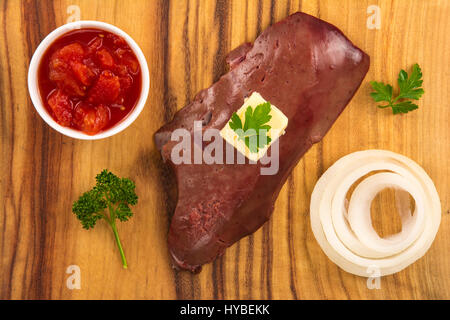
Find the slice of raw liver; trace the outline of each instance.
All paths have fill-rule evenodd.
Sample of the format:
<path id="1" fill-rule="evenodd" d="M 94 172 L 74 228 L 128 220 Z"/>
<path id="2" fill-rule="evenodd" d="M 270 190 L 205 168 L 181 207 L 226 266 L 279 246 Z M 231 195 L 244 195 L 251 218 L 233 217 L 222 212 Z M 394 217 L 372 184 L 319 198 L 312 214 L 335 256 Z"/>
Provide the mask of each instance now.
<path id="1" fill-rule="evenodd" d="M 169 250 L 176 266 L 194 272 L 200 270 L 201 265 L 210 262 L 223 253 L 226 248 L 243 237 L 254 232 L 269 219 L 276 199 L 283 184 L 298 161 L 313 144 L 321 140 L 358 89 L 369 68 L 369 56 L 355 46 L 333 25 L 303 13 L 296 13 L 266 29 L 255 41 L 253 45 L 247 43 L 230 52 L 227 60 L 231 70 L 221 77 L 219 81 L 198 93 L 194 101 L 177 112 L 173 120 L 158 130 L 154 137 L 157 146 L 175 173 L 178 187 L 178 201 L 171 223 L 168 239 Z M 170 141 L 171 131 L 183 127 L 193 133 L 193 121 L 203 121 L 203 130 L 210 128 L 222 129 L 235 111 L 241 107 L 245 99 L 254 91 L 258 92 L 267 100 L 278 107 L 290 120 L 285 133 L 279 140 L 279 174 L 269 176 L 260 174 L 261 163 L 240 165 L 174 164 L 170 158 L 171 150 L 177 142 Z"/>

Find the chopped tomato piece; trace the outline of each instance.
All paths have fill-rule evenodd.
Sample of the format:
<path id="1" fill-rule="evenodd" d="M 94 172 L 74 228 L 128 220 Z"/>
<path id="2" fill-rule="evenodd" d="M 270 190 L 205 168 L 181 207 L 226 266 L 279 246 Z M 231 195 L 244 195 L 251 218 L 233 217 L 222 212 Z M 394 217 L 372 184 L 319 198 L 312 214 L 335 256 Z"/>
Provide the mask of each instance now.
<path id="1" fill-rule="evenodd" d="M 103 38 L 99 36 L 96 36 L 95 38 L 88 43 L 88 50 L 90 54 L 94 53 L 97 50 L 102 46 L 103 42 Z"/>
<path id="2" fill-rule="evenodd" d="M 82 103 L 76 106 L 74 122 L 78 128 L 87 134 L 93 135 L 101 131 L 108 123 L 110 119 L 110 112 L 109 108 L 101 104 L 96 107 L 92 107 Z"/>
<path id="3" fill-rule="evenodd" d="M 133 78 L 129 75 L 118 78 L 120 79 L 120 84 L 122 91 L 128 90 L 131 87 L 133 83 Z"/>
<path id="4" fill-rule="evenodd" d="M 119 78 L 122 94 L 126 91 L 132 86 L 133 82 L 133 78 L 128 71 L 126 66 L 122 65 L 116 65 L 114 69 L 116 74 L 120 77 Z"/>
<path id="5" fill-rule="evenodd" d="M 129 89 L 132 85 L 133 84 L 133 80 L 132 76 L 127 73 L 124 75 L 119 77 L 120 84 L 122 92 L 124 92 Z"/>
<path id="6" fill-rule="evenodd" d="M 108 40 L 112 41 L 114 45 L 114 46 L 119 47 L 126 47 L 128 46 L 126 42 L 123 38 L 120 37 L 110 33 L 110 34 L 107 35 Z"/>
<path id="7" fill-rule="evenodd" d="M 86 66 L 81 63 L 81 61 L 84 55 L 84 48 L 78 43 L 72 43 L 61 48 L 53 54 L 49 64 L 49 78 L 56 83 L 59 89 L 63 90 L 73 96 L 85 96 L 85 86 L 90 84 L 95 76 L 95 74 Z"/>
<path id="8" fill-rule="evenodd" d="M 115 68 L 114 72 L 120 77 L 128 76 L 129 74 L 129 73 L 126 66 L 124 65 L 118 64 L 120 65 L 116 65 Z"/>
<path id="9" fill-rule="evenodd" d="M 139 70 L 139 64 L 137 60 L 130 54 L 128 54 L 127 53 L 126 58 L 123 59 L 123 62 L 127 67 L 130 73 L 135 74 L 137 74 Z"/>
<path id="10" fill-rule="evenodd" d="M 88 58 L 83 59 L 83 64 L 84 64 L 91 70 L 92 70 L 95 75 L 95 77 L 100 74 L 102 70 L 101 69 L 91 57 L 86 57 Z"/>
<path id="11" fill-rule="evenodd" d="M 124 56 L 127 51 L 126 49 L 120 48 L 116 50 L 115 49 L 114 53 L 116 57 L 120 60 L 122 60 Z"/>
<path id="12" fill-rule="evenodd" d="M 73 43 L 63 47 L 59 50 L 56 52 L 56 56 L 61 59 L 62 59 L 67 62 L 72 61 L 78 61 L 82 59 L 85 53 L 83 47 L 78 43 Z"/>
<path id="13" fill-rule="evenodd" d="M 120 48 L 115 51 L 116 58 L 117 57 L 118 57 L 121 63 L 126 66 L 129 72 L 133 74 L 136 74 L 139 70 L 139 63 L 133 53 L 129 50 L 121 48 Z"/>
<path id="14" fill-rule="evenodd" d="M 99 61 L 103 68 L 112 68 L 114 65 L 114 60 L 110 53 L 105 48 L 98 50 L 96 54 Z"/>
<path id="15" fill-rule="evenodd" d="M 115 102 L 115 101 L 119 95 L 120 91 L 120 83 L 119 78 L 110 71 L 107 70 L 102 72 L 97 81 L 93 86 L 89 92 L 88 102 L 95 104 L 105 103 L 106 104 Z"/>
<path id="16" fill-rule="evenodd" d="M 72 105 L 70 100 L 68 96 L 61 91 L 62 90 L 57 89 L 50 95 L 48 99 L 48 103 L 54 114 L 58 123 L 63 126 L 70 126 L 72 121 Z"/>
<path id="17" fill-rule="evenodd" d="M 49 79 L 54 82 L 59 89 L 64 90 L 68 94 L 72 96 L 84 96 L 85 92 L 84 92 L 83 87 L 75 78 L 72 73 L 70 66 L 64 61 L 58 58 L 52 59 L 49 64 Z"/>
<path id="18" fill-rule="evenodd" d="M 95 77 L 95 74 L 89 67 L 82 63 L 77 61 L 78 62 L 74 62 L 71 64 L 72 70 L 76 77 L 82 84 L 86 86 L 90 85 L 93 81 Z"/>

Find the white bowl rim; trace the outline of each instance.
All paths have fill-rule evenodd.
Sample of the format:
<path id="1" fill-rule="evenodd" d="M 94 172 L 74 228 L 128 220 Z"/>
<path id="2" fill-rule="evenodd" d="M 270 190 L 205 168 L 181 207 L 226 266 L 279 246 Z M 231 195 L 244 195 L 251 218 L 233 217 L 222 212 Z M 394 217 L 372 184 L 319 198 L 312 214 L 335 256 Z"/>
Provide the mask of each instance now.
<path id="1" fill-rule="evenodd" d="M 76 139 L 89 140 L 96 140 L 106 138 L 116 134 L 128 127 L 138 116 L 144 108 L 149 92 L 149 72 L 147 62 L 142 51 L 135 41 L 126 33 L 117 27 L 101 21 L 81 20 L 62 25 L 54 30 L 43 39 L 34 53 L 29 66 L 28 75 L 28 89 L 33 104 L 36 110 L 43 120 L 51 127 L 57 131 L 65 135 Z M 95 135 L 88 135 L 80 131 L 67 127 L 62 126 L 53 119 L 44 106 L 40 93 L 38 83 L 38 71 L 41 60 L 50 45 L 57 39 L 63 35 L 71 31 L 77 30 L 83 28 L 91 28 L 104 30 L 120 36 L 126 41 L 137 57 L 141 70 L 142 83 L 141 86 L 141 93 L 139 98 L 131 112 L 123 119 L 112 127 Z"/>

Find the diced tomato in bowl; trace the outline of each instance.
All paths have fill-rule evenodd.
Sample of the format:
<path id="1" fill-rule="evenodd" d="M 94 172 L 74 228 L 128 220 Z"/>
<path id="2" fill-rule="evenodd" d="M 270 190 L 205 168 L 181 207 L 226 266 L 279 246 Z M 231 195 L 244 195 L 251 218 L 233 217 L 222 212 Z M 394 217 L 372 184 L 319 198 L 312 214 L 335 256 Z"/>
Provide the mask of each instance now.
<path id="1" fill-rule="evenodd" d="M 121 91 L 119 77 L 110 71 L 103 71 L 95 83 L 90 90 L 88 96 L 87 101 L 91 103 L 117 103 L 117 99 Z"/>
<path id="2" fill-rule="evenodd" d="M 103 68 L 111 70 L 114 67 L 115 63 L 115 62 L 112 56 L 109 52 L 109 51 L 104 48 L 101 49 L 96 52 L 96 54 L 97 58 L 100 64 Z"/>
<path id="3" fill-rule="evenodd" d="M 55 89 L 50 95 L 48 99 L 48 104 L 53 112 L 58 122 L 59 123 L 64 126 L 71 126 L 73 116 L 72 111 L 72 103 L 67 95 L 59 89 Z"/>
<path id="4" fill-rule="evenodd" d="M 95 107 L 90 106 L 80 102 L 76 107 L 74 113 L 74 123 L 78 129 L 88 134 L 92 135 L 96 134 L 106 127 L 110 119 L 110 109 L 106 106 L 102 104 Z"/>
<path id="5" fill-rule="evenodd" d="M 87 28 L 68 32 L 54 41 L 48 48 L 41 60 L 38 71 L 38 84 L 41 97 L 49 113 L 56 122 L 62 126 L 81 131 L 88 135 L 95 135 L 112 127 L 122 120 L 132 111 L 139 99 L 142 88 L 142 78 L 139 61 L 131 48 L 122 37 L 103 30 Z M 119 51 L 120 55 L 115 54 Z"/>

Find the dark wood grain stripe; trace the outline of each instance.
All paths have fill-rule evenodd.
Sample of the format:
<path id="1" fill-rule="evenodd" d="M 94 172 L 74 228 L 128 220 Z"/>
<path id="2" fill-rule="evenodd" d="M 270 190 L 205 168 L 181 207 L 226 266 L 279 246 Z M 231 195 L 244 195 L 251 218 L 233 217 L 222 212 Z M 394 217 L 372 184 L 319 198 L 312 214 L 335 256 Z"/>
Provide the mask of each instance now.
<path id="1" fill-rule="evenodd" d="M 12 131 L 10 125 L 15 125 L 8 120 L 8 116 L 7 111 L 11 110 L 12 114 L 14 112 L 14 108 L 8 109 L 6 107 L 6 94 L 0 94 L 0 103 L 1 111 L 0 109 L 2 128 L 2 146 L 6 146 L 7 141 L 3 141 L 3 139 L 8 139 L 12 137 Z M 3 26 L 2 24 L 4 44 L 3 46 L 6 53 L 5 57 L 6 61 L 5 65 L 0 65 L 0 70 L 7 73 L 9 76 L 11 73 L 11 69 L 9 61 L 9 54 L 7 42 L 8 37 L 7 32 L 7 2 L 4 0 L 2 8 L 2 16 Z M 11 80 L 10 76 L 5 79 L 2 74 L 0 78 L 0 87 L 2 93 L 7 93 L 6 80 L 8 81 L 9 96 L 12 97 L 12 91 Z M 12 146 L 14 142 L 10 142 Z M 4 152 L 7 150 L 1 150 Z"/>
<path id="2" fill-rule="evenodd" d="M 292 228 L 294 224 L 293 217 L 292 201 L 293 201 L 295 189 L 295 183 L 294 176 L 291 174 L 288 179 L 287 184 L 288 182 L 288 225 L 287 236 L 289 252 L 289 257 L 290 265 L 289 263 L 290 270 L 289 285 L 290 289 L 293 299 L 298 299 L 296 284 L 296 278 L 297 280 L 296 271 L 296 261 L 294 245 L 293 240 L 293 232 Z"/>
<path id="3" fill-rule="evenodd" d="M 240 299 L 240 275 L 239 271 L 240 257 L 240 241 L 238 241 L 235 246 L 236 246 L 235 264 L 234 267 L 234 277 L 235 295 L 234 299 Z"/>
<path id="4" fill-rule="evenodd" d="M 272 280 L 273 258 L 272 220 L 269 220 L 264 224 L 263 229 L 263 234 L 262 249 L 263 247 L 261 261 L 262 259 L 261 270 L 261 288 L 265 288 L 265 295 L 264 299 L 272 299 Z"/>
<path id="5" fill-rule="evenodd" d="M 41 154 L 41 163 L 39 179 L 36 183 L 41 191 L 34 197 L 39 199 L 37 206 L 32 206 L 33 212 L 38 214 L 35 217 L 36 233 L 37 241 L 35 241 L 35 256 L 38 256 L 37 263 L 33 267 L 37 273 L 35 279 L 37 280 L 33 283 L 36 292 L 37 298 L 45 296 L 45 288 L 42 276 L 48 276 L 51 280 L 51 274 L 46 274 L 48 270 L 46 267 L 46 246 L 47 242 L 46 235 L 46 203 L 50 197 L 47 197 L 47 179 L 49 172 L 49 165 L 53 154 L 49 154 L 49 133 L 48 128 L 42 128 L 42 138 L 37 145 L 41 144 L 43 146 L 40 150 Z M 48 4 L 44 1 L 40 2 L 36 0 L 33 5 L 36 12 L 37 22 L 39 33 L 38 38 L 41 39 L 49 32 L 57 26 L 53 25 L 50 29 L 48 25 L 40 25 L 42 18 L 42 13 L 47 13 L 46 11 L 42 12 L 43 9 L 50 9 L 48 13 L 50 20 L 54 22 L 55 18 L 53 7 L 49 8 Z M 27 25 L 28 32 L 33 32 L 37 27 L 32 25 Z M 36 48 L 39 42 L 32 43 L 32 50 Z M 40 167 L 32 167 L 38 171 Z M 36 177 L 35 173 L 32 177 Z M 34 136 L 39 138 L 39 135 Z M 55 190 L 58 190 L 57 185 Z M 36 265 L 37 269 L 34 268 Z M 42 26 L 44 30 L 41 29 Z"/>
<path id="6" fill-rule="evenodd" d="M 186 1 L 186 16 L 183 27 L 183 34 L 182 39 L 183 39 L 185 70 L 184 75 L 185 89 L 186 87 L 185 94 L 185 98 L 186 102 L 192 98 L 191 93 L 192 95 L 191 88 L 191 57 L 189 41 L 189 23 L 190 9 L 190 5 L 191 1 Z"/>
<path id="7" fill-rule="evenodd" d="M 218 81 L 221 76 L 226 73 L 227 67 L 225 62 L 225 58 L 229 50 L 229 41 L 228 37 L 229 23 L 228 19 L 229 7 L 228 8 L 229 2 L 225 0 L 218 0 L 216 4 L 214 15 L 214 19 L 218 26 L 218 33 L 217 37 L 218 41 L 218 47 L 214 59 L 213 80 L 214 82 Z M 223 299 L 225 294 L 225 289 L 224 285 L 225 281 L 225 275 L 223 271 L 223 258 L 221 257 L 214 261 L 212 273 L 213 289 L 213 295 L 214 299 Z"/>
<path id="8" fill-rule="evenodd" d="M 288 16 L 290 14 L 291 10 L 291 0 L 287 0 L 286 5 L 285 16 Z M 301 4 L 300 2 L 300 6 L 301 8 Z"/>
<path id="9" fill-rule="evenodd" d="M 212 270 L 213 292 L 213 298 L 216 299 L 225 299 L 225 274 L 223 269 L 224 261 L 223 256 L 221 256 L 216 259 L 213 263 Z"/>
<path id="10" fill-rule="evenodd" d="M 262 4 L 263 0 L 258 0 L 257 13 L 257 32 L 256 36 L 258 36 L 262 31 L 262 22 L 263 6 Z"/>
<path id="11" fill-rule="evenodd" d="M 221 76 L 227 71 L 227 66 L 225 62 L 225 58 L 228 53 L 230 49 L 229 44 L 229 39 L 228 35 L 229 23 L 228 18 L 229 8 L 228 6 L 229 2 L 225 0 L 218 0 L 216 4 L 214 18 L 219 27 L 217 38 L 218 40 L 218 48 L 214 59 L 213 82 L 218 81 Z"/>
<path id="12" fill-rule="evenodd" d="M 164 121 L 169 122 L 173 117 L 177 109 L 176 103 L 176 99 L 171 91 L 169 83 L 169 76 L 170 72 L 169 65 L 169 36 L 170 12 L 171 0 L 161 0 L 159 8 L 160 8 L 160 31 L 161 37 L 160 39 L 163 50 L 162 58 L 163 58 L 161 63 L 163 67 L 163 84 L 164 93 L 163 91 L 164 105 Z"/>
<path id="13" fill-rule="evenodd" d="M 272 25 L 275 21 L 275 9 L 274 11 L 275 5 L 275 0 L 271 0 L 270 7 L 270 25 Z"/>
<path id="14" fill-rule="evenodd" d="M 245 20 L 244 24 L 246 39 L 246 41 L 250 41 L 248 39 L 248 8 L 249 4 L 247 0 L 245 3 L 246 3 L 245 8 L 245 17 L 247 17 L 243 20 Z"/>
<path id="15" fill-rule="evenodd" d="M 245 287 L 247 290 L 246 294 L 245 299 L 251 299 L 253 296 L 253 275 L 254 243 L 254 235 L 252 234 L 247 237 L 248 241 L 247 252 L 247 255 L 245 265 Z"/>
<path id="16" fill-rule="evenodd" d="M 6 108 L 7 101 L 6 96 L 7 91 L 11 99 L 13 97 L 11 76 L 4 78 L 2 74 L 0 78 L 0 88 L 2 93 L 0 99 L 0 104 L 2 119 L 2 156 L 5 160 L 8 159 L 8 164 L 11 166 L 13 159 L 14 136 L 12 133 L 14 126 L 12 119 L 14 119 L 14 108 Z M 14 195 L 12 191 L 13 182 L 11 170 L 2 163 L 2 172 L 9 172 L 8 176 L 1 177 L 2 181 L 1 187 L 2 193 L 5 197 L 3 204 L 3 218 L 1 232 L 2 230 L 2 252 L 5 252 L 4 249 L 10 242 L 12 237 L 11 232 L 7 234 L 8 230 L 6 229 L 8 216 L 7 208 L 7 204 L 14 205 Z M 6 261 L 6 267 L 9 262 L 9 270 L 3 270 L 7 268 L 0 265 L 3 276 L 0 279 L 1 288 L 0 289 L 0 298 L 7 299 L 11 297 L 11 292 L 13 267 L 16 260 L 17 241 L 12 241 L 12 257 L 3 257 Z M 4 43 L 4 49 L 6 53 L 5 57 L 6 63 L 0 66 L 3 73 L 11 74 L 10 62 L 9 58 L 10 54 L 7 43 L 8 36 L 6 31 L 7 19 L 7 2 L 4 0 L 2 8 L 3 24 L 2 24 Z M 14 240 L 17 236 L 17 228 L 14 232 Z M 17 220 L 20 224 L 20 215 Z M 18 211 L 14 208 L 14 214 Z M 9 277 L 7 275 L 9 271 Z"/>
<path id="17" fill-rule="evenodd" d="M 28 150 L 30 157 L 29 161 L 33 164 L 27 177 L 27 183 L 23 184 L 21 195 L 28 194 L 32 197 L 21 197 L 20 202 L 21 207 L 15 214 L 19 216 L 17 226 L 19 233 L 22 227 L 20 215 L 25 214 L 27 222 L 31 228 L 33 246 L 29 248 L 25 262 L 26 271 L 22 280 L 22 296 L 28 299 L 42 299 L 50 296 L 52 271 L 48 264 L 51 260 L 53 244 L 47 235 L 53 233 L 46 222 L 52 219 L 50 212 L 55 205 L 56 199 L 52 198 L 50 185 L 58 191 L 59 161 L 59 155 L 61 151 L 61 136 L 51 131 L 34 112 L 30 100 L 27 107 L 29 113 L 20 115 L 28 117 L 26 121 L 32 123 L 35 132 L 30 131 L 30 135 L 26 139 L 27 143 L 23 146 L 24 150 Z M 27 38 L 26 47 L 28 56 L 26 60 L 30 61 L 33 53 L 42 38 L 56 27 L 54 23 L 55 17 L 52 1 L 24 1 L 22 8 L 22 20 Z M 10 265 L 15 266 L 15 257 Z M 14 99 L 12 92 L 10 97 Z M 11 276 L 14 274 L 11 269 Z"/>
<path id="18" fill-rule="evenodd" d="M 185 271 L 180 270 L 176 270 L 175 273 L 175 277 L 176 291 L 177 299 L 186 300 L 194 299 L 194 289 L 192 281 L 191 275 L 189 274 Z"/>
<path id="19" fill-rule="evenodd" d="M 59 175 L 62 168 L 60 159 L 62 151 L 62 135 L 51 129 L 40 120 L 42 132 L 42 141 L 36 141 L 35 146 L 40 146 L 41 156 L 41 169 L 38 192 L 40 197 L 39 202 L 39 206 L 35 212 L 38 212 L 39 226 L 39 259 L 37 264 L 39 276 L 37 278 L 37 291 L 38 298 L 46 297 L 50 297 L 52 273 L 51 263 L 53 254 L 54 240 L 55 221 L 58 217 L 49 215 L 50 210 L 55 213 L 55 206 L 58 202 L 59 197 L 55 194 L 55 190 L 60 190 L 59 185 Z M 55 22 L 56 18 L 53 6 L 53 1 L 41 1 L 35 0 L 40 34 L 39 35 L 40 41 L 49 33 L 56 28 Z M 71 164 L 67 164 L 68 174 L 71 174 Z M 33 50 L 38 46 L 39 42 L 33 44 Z M 71 192 L 66 189 L 65 192 Z M 32 60 L 30 55 L 29 60 Z"/>

